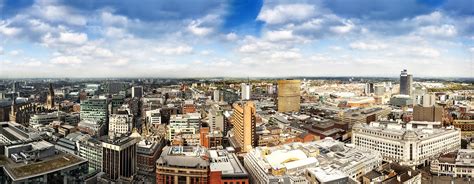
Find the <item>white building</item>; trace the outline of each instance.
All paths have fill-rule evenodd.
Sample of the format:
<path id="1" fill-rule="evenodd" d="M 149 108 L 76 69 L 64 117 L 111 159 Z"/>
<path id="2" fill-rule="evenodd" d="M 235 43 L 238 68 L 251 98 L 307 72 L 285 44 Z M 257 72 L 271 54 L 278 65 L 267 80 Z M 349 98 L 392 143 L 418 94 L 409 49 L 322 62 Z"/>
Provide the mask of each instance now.
<path id="1" fill-rule="evenodd" d="M 109 118 L 109 135 L 111 134 L 117 136 L 121 135 L 125 135 L 131 132 L 133 120 L 131 115 L 125 114 L 111 114 Z"/>
<path id="2" fill-rule="evenodd" d="M 242 83 L 241 86 L 241 99 L 244 100 L 249 100 L 250 98 L 251 88 L 250 84 L 244 83 Z"/>
<path id="3" fill-rule="evenodd" d="M 352 143 L 359 148 L 366 150 L 371 150 L 380 152 L 386 161 L 392 161 L 400 163 L 402 165 L 415 165 L 428 164 L 429 160 L 437 156 L 438 155 L 460 149 L 461 141 L 461 134 L 460 130 L 452 128 L 434 128 L 431 124 L 415 126 L 410 123 L 404 125 L 393 122 L 371 122 L 369 125 L 365 124 L 356 124 L 352 130 Z"/>
<path id="4" fill-rule="evenodd" d="M 224 129 L 224 120 L 223 109 L 218 105 L 220 104 L 212 104 L 210 110 L 209 108 L 208 119 L 209 123 L 208 123 L 210 128 L 210 132 L 219 131 L 221 131 L 221 133 Z"/>
<path id="5" fill-rule="evenodd" d="M 152 126 L 156 127 L 161 124 L 161 114 L 160 109 L 157 109 L 153 110 L 149 110 L 145 112 L 146 116 L 146 121 L 149 126 L 151 125 Z"/>
<path id="6" fill-rule="evenodd" d="M 436 96 L 433 94 L 426 94 L 422 95 L 422 106 L 425 107 L 433 107 L 431 106 L 435 105 L 436 101 Z"/>
<path id="7" fill-rule="evenodd" d="M 368 172 L 382 164 L 382 158 L 379 153 L 372 151 L 365 151 L 332 139 L 333 138 L 327 138 L 323 140 L 306 143 L 292 143 L 274 147 L 256 147 L 244 156 L 244 163 L 250 175 L 250 182 L 254 183 L 301 184 L 306 184 L 311 182 L 307 177 L 308 173 L 316 174 L 312 171 L 319 170 L 330 171 L 334 173 L 340 173 L 338 177 L 333 177 L 337 180 L 345 177 L 355 180 Z M 319 175 L 312 178 L 319 178 L 322 176 Z"/>
<path id="8" fill-rule="evenodd" d="M 175 135 L 180 134 L 195 134 L 197 133 L 199 129 L 201 124 L 200 122 L 201 118 L 200 113 L 187 113 L 189 114 L 179 115 L 171 115 L 170 120 L 168 131 L 168 140 L 173 140 Z"/>
<path id="9" fill-rule="evenodd" d="M 213 100 L 216 102 L 220 101 L 220 90 L 217 90 L 217 89 L 213 91 Z"/>

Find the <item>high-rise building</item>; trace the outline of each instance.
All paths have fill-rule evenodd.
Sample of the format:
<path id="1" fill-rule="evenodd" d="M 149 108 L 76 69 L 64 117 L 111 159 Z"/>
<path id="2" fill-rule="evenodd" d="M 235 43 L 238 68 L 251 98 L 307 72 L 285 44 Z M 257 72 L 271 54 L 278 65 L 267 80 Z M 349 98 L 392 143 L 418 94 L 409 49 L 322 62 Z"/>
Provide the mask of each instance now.
<path id="1" fill-rule="evenodd" d="M 102 144 L 102 155 L 103 163 L 102 170 L 105 174 L 108 180 L 115 181 L 126 181 L 131 182 L 131 181 L 136 173 L 137 163 L 137 139 L 129 137 L 125 137 L 118 139 L 111 140 L 113 139 L 105 140 Z"/>
<path id="2" fill-rule="evenodd" d="M 209 110 L 208 118 L 209 122 L 210 131 L 212 132 L 217 131 L 221 131 L 221 133 L 224 129 L 224 117 L 222 108 L 217 104 L 212 104 Z"/>
<path id="3" fill-rule="evenodd" d="M 55 107 L 55 101 L 54 90 L 52 86 L 52 83 L 49 83 L 49 88 L 48 92 L 47 101 L 46 107 L 49 109 L 54 109 Z"/>
<path id="4" fill-rule="evenodd" d="M 102 143 L 94 138 L 90 138 L 86 140 L 79 141 L 79 156 L 88 160 L 89 164 L 89 168 L 99 172 L 102 171 L 102 161 L 103 163 L 102 156 Z"/>
<path id="5" fill-rule="evenodd" d="M 241 83 L 241 100 L 249 100 L 250 98 L 251 92 L 251 88 L 250 84 L 246 83 Z"/>
<path id="6" fill-rule="evenodd" d="M 352 144 L 361 149 L 377 151 L 381 153 L 385 161 L 397 162 L 403 165 L 417 166 L 418 165 L 427 164 L 431 158 L 437 155 L 450 152 L 459 149 L 461 145 L 461 133 L 459 129 L 449 128 L 434 128 L 432 124 L 422 125 L 423 124 L 415 125 L 409 122 L 405 125 L 392 122 L 372 122 L 369 124 L 355 124 L 352 130 Z"/>
<path id="7" fill-rule="evenodd" d="M 424 107 L 419 105 L 415 105 L 413 109 L 413 120 L 416 121 L 423 121 L 436 122 L 440 122 L 442 121 L 443 113 L 443 107 L 438 106 L 434 106 Z"/>
<path id="8" fill-rule="evenodd" d="M 213 100 L 216 102 L 220 101 L 220 90 L 217 90 L 217 89 L 213 91 Z"/>
<path id="9" fill-rule="evenodd" d="M 125 89 L 125 84 L 121 82 L 117 82 L 111 81 L 107 83 L 106 92 L 106 93 L 111 94 L 117 94 L 121 91 Z"/>
<path id="10" fill-rule="evenodd" d="M 422 101 L 421 103 L 423 107 L 430 107 L 435 105 L 436 103 L 436 96 L 433 94 L 426 94 L 422 95 Z"/>
<path id="11" fill-rule="evenodd" d="M 132 88 L 132 98 L 142 98 L 143 96 L 143 87 L 141 86 L 135 86 L 133 87 Z"/>
<path id="12" fill-rule="evenodd" d="M 99 123 L 100 124 L 107 123 L 108 117 L 108 110 L 107 99 L 95 98 L 91 98 L 93 99 L 89 99 L 82 101 L 81 102 L 81 106 L 80 117 L 81 121 L 85 120 Z"/>
<path id="13" fill-rule="evenodd" d="M 401 70 L 400 79 L 400 94 L 406 95 L 410 95 L 411 97 L 413 82 L 413 78 L 411 74 L 408 74 L 407 70 L 405 68 L 402 72 Z"/>
<path id="14" fill-rule="evenodd" d="M 256 109 L 255 105 L 253 101 L 241 101 L 233 104 L 232 125 L 233 123 L 233 136 L 230 140 L 232 145 L 236 148 L 240 148 L 240 152 L 246 152 L 256 146 L 258 142 L 256 135 Z"/>
<path id="15" fill-rule="evenodd" d="M 279 80 L 278 83 L 278 112 L 299 112 L 300 108 L 300 80 Z"/>
<path id="16" fill-rule="evenodd" d="M 168 131 L 168 140 L 173 140 L 176 135 L 179 134 L 196 134 L 198 131 L 200 127 L 200 123 L 201 117 L 199 113 L 187 113 L 189 114 L 179 115 L 171 115 L 170 120 Z"/>

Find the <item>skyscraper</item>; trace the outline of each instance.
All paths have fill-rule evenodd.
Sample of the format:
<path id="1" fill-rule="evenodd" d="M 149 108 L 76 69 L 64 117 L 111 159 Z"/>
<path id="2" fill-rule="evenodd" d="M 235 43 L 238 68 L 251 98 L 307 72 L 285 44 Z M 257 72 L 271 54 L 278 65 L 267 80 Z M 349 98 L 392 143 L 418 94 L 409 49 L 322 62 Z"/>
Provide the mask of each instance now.
<path id="1" fill-rule="evenodd" d="M 132 87 L 132 98 L 136 97 L 139 98 L 143 97 L 143 87 L 141 86 L 134 86 L 136 87 Z"/>
<path id="2" fill-rule="evenodd" d="M 412 89 L 413 79 L 411 74 L 408 74 L 407 70 L 405 68 L 402 72 L 401 70 L 400 79 L 400 94 L 407 95 L 411 95 Z"/>
<path id="3" fill-rule="evenodd" d="M 300 80 L 279 80 L 278 83 L 278 111 L 281 112 L 299 112 L 300 108 Z"/>
<path id="4" fill-rule="evenodd" d="M 49 83 L 49 87 L 47 99 L 47 104 L 46 104 L 48 109 L 53 109 L 55 107 L 54 94 L 54 90 L 52 86 L 52 83 Z"/>
<path id="5" fill-rule="evenodd" d="M 244 100 L 249 100 L 250 98 L 251 88 L 249 83 L 242 83 L 241 86 L 241 99 Z"/>
<path id="6" fill-rule="evenodd" d="M 109 180 L 116 181 L 120 180 L 125 181 L 131 181 L 136 173 L 137 163 L 136 164 L 137 150 L 137 139 L 129 137 L 125 137 L 118 140 L 107 140 L 102 143 L 102 154 L 103 164 L 102 169 L 105 174 Z"/>
<path id="7" fill-rule="evenodd" d="M 108 117 L 108 110 L 107 99 L 92 98 L 94 99 L 89 99 L 82 101 L 80 105 L 81 105 L 80 117 L 81 121 L 85 120 L 99 123 L 100 124 L 107 123 Z"/>
<path id="8" fill-rule="evenodd" d="M 256 130 L 256 109 L 255 105 L 253 101 L 244 101 L 242 102 L 237 102 L 233 104 L 233 108 L 232 121 L 234 127 L 233 132 L 233 138 L 230 140 L 234 147 L 241 148 L 241 152 L 246 152 L 250 150 L 257 145 Z"/>

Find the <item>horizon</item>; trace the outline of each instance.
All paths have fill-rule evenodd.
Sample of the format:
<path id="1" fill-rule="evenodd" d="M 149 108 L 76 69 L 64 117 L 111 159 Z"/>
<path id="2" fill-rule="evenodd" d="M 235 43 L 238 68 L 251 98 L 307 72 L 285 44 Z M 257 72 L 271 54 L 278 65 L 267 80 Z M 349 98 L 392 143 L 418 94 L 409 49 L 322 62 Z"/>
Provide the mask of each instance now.
<path id="1" fill-rule="evenodd" d="M 20 1 L 0 0 L 0 78 L 193 78 L 248 78 L 323 77 L 383 77 L 396 78 L 404 68 L 416 78 L 457 78 L 474 79 L 474 11 L 470 0 L 458 0 L 454 1 L 436 0 L 378 1 L 371 0 L 331 1 L 290 1 L 286 0 L 226 1 L 199 0 L 195 1 L 168 1 L 135 3 L 131 1 L 111 1 L 24 0 Z"/>

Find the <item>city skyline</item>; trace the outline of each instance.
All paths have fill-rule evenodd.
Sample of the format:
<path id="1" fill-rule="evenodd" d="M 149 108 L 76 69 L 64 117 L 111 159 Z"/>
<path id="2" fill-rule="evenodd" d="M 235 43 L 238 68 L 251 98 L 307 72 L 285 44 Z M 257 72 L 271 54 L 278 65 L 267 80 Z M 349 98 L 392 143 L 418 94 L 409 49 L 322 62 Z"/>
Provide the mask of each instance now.
<path id="1" fill-rule="evenodd" d="M 354 76 L 397 77 L 402 69 L 406 69 L 416 77 L 456 77 L 473 78 L 474 30 L 474 12 L 473 3 L 467 0 L 445 1 L 439 0 L 417 1 L 391 1 L 377 2 L 368 0 L 360 1 L 188 1 L 168 1 L 136 3 L 132 1 L 71 1 L 53 0 L 19 1 L 0 0 L 0 78 L 97 77 L 176 77 L 180 78 L 203 77 L 225 77 Z"/>

